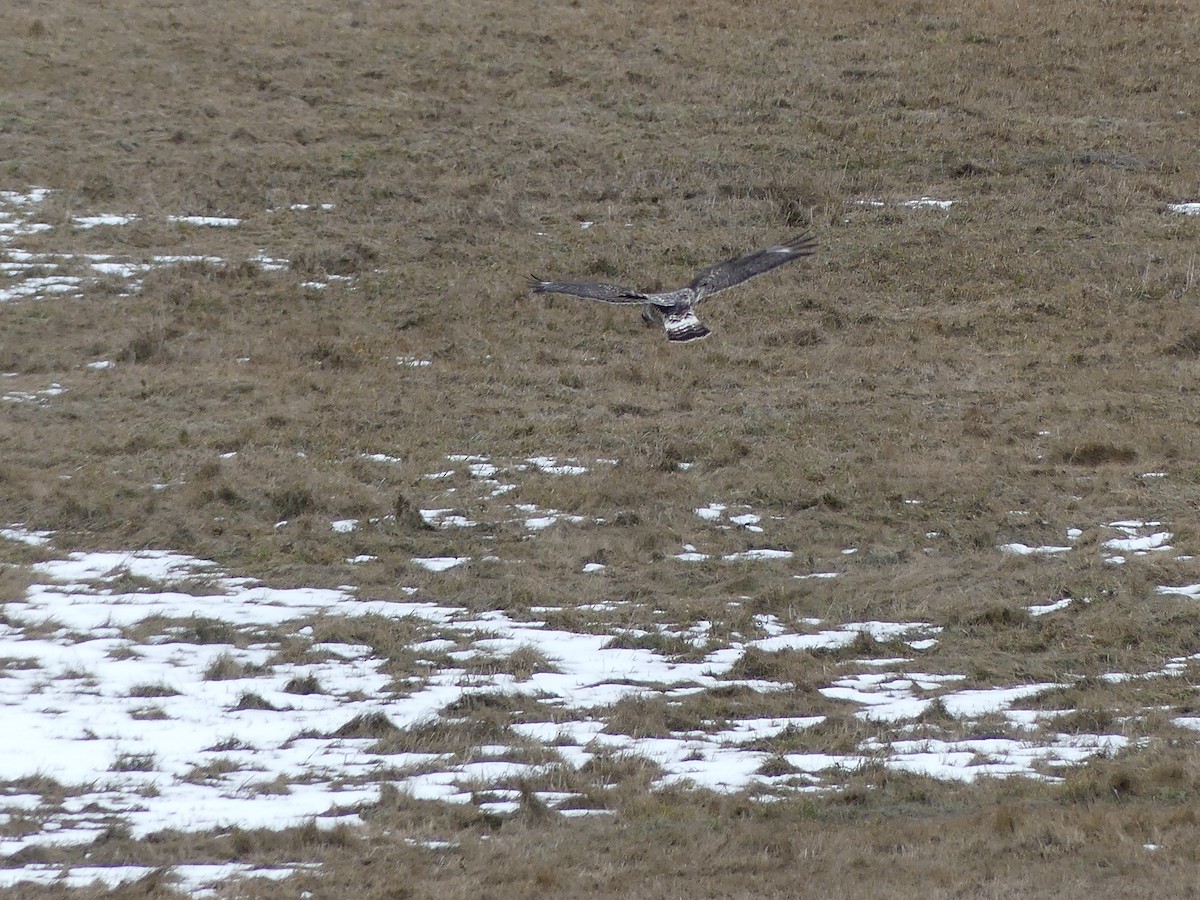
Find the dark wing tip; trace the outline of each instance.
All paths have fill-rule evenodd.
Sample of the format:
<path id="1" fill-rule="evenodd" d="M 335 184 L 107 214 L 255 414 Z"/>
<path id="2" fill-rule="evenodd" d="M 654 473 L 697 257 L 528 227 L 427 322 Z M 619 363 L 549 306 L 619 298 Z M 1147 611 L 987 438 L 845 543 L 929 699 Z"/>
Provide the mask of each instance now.
<path id="1" fill-rule="evenodd" d="M 528 275 L 527 289 L 533 292 L 543 292 L 544 288 L 545 280 L 535 275 Z"/>
<path id="2" fill-rule="evenodd" d="M 787 249 L 794 254 L 807 256 L 812 254 L 819 246 L 817 239 L 810 234 L 812 233 L 807 231 L 800 234 L 788 241 L 784 242 L 781 246 Z"/>

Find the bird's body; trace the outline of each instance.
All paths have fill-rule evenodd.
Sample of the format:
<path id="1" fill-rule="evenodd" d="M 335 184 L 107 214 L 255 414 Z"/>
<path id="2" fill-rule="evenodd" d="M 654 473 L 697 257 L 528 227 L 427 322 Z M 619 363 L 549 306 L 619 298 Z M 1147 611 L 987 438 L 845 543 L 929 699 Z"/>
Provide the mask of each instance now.
<path id="1" fill-rule="evenodd" d="M 614 303 L 640 304 L 645 322 L 662 324 L 670 342 L 688 342 L 705 338 L 711 331 L 697 318 L 696 307 L 710 297 L 751 278 L 798 258 L 810 255 L 815 251 L 816 242 L 805 233 L 791 240 L 744 256 L 735 257 L 703 270 L 687 286 L 668 292 L 648 293 L 609 283 L 546 281 L 533 276 L 529 288 L 536 293 L 557 293 Z"/>

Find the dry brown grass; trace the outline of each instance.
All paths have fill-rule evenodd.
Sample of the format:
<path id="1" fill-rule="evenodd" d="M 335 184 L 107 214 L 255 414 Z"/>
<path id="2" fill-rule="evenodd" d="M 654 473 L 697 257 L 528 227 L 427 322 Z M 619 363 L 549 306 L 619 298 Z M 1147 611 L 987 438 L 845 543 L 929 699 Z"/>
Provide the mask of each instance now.
<path id="1" fill-rule="evenodd" d="M 946 628 L 925 670 L 966 672 L 976 684 L 1085 678 L 1040 703 L 1081 710 L 1055 728 L 1089 730 L 1156 705 L 1194 712 L 1194 677 L 1115 686 L 1095 676 L 1148 670 L 1200 649 L 1193 601 L 1152 595 L 1155 584 L 1196 581 L 1194 567 L 1164 558 L 1105 564 L 1100 524 L 1140 516 L 1169 522 L 1181 552 L 1197 552 L 1197 219 L 1165 214 L 1165 203 L 1197 198 L 1195 82 L 1200 34 L 1188 4 L 894 2 L 481 3 L 159 3 L 32 0 L 4 17 L 0 188 L 54 187 L 41 219 L 61 226 L 21 241 L 34 251 L 217 255 L 231 262 L 153 269 L 134 295 L 102 280 L 79 298 L 0 303 L 0 366 L 7 389 L 69 388 L 45 408 L 7 402 L 0 411 L 0 522 L 57 530 L 70 547 L 169 547 L 283 584 L 358 585 L 365 596 L 404 583 L 476 610 L 561 606 L 551 625 L 588 627 L 572 605 L 626 598 L 630 629 L 668 608 L 679 622 L 712 621 L 716 633 L 749 632 L 747 614 L 925 620 Z M 949 786 L 896 775 L 858 777 L 839 797 L 764 804 L 684 792 L 648 795 L 646 765 L 602 759 L 606 772 L 572 775 L 581 791 L 618 780 L 612 814 L 583 821 L 530 813 L 508 820 L 401 799 L 382 804 L 365 833 L 169 837 L 154 845 L 116 838 L 92 857 L 165 864 L 209 852 L 240 859 L 321 861 L 321 869 L 230 896 L 759 896 L 1023 897 L 1184 896 L 1195 890 L 1195 748 L 1164 718 L 1131 729 L 1154 746 L 1080 770 L 1061 789 L 1028 783 Z M 671 284 L 705 263 L 810 226 L 822 242 L 818 256 L 713 303 L 704 345 L 672 348 L 625 311 L 524 296 L 527 271 Z M 448 452 L 517 460 L 537 453 L 621 461 L 574 478 L 525 478 L 514 498 L 587 518 L 530 540 L 514 525 L 438 532 L 415 519 Z M 766 541 L 797 553 L 790 565 L 677 564 L 669 557 L 700 534 L 714 555 L 765 545 L 746 532 L 705 529 L 691 510 L 711 500 L 747 504 L 771 519 Z M 826 702 L 811 689 L 847 655 L 758 654 L 737 674 L 798 684 L 769 714 L 797 714 Z M 731 695 L 714 709 L 627 701 L 618 731 L 652 734 L 724 715 L 767 714 L 762 696 Z M 384 734 L 359 721 L 348 734 L 453 752 L 481 736 L 505 736 L 514 711 L 477 709 L 450 730 Z M 416 668 L 405 623 L 316 621 L 318 637 L 370 644 L 402 676 Z M 0 600 L 20 596 L 39 550 L 5 544 Z M 1086 533 L 1068 557 L 999 557 L 997 543 L 1059 543 L 1069 525 Z M 837 719 L 794 740 L 834 752 L 857 741 L 862 722 Z M 242 216 L 239 229 L 183 229 L 162 217 L 179 213 Z M 73 232 L 73 214 L 138 213 L 135 225 Z M 853 203 L 925 195 L 961 201 L 950 212 Z M 412 556 L 475 556 L 473 565 L 438 575 L 411 566 Z M 1030 618 L 1023 607 L 1067 596 L 1094 600 L 1056 617 Z M 493 664 L 522 678 L 551 664 L 520 652 Z M 379 517 L 377 528 L 333 534 L 330 519 Z M 247 247 L 292 260 L 281 274 L 250 261 Z M 438 852 L 402 843 L 407 836 L 454 839 L 456 848 Z M 301 215 L 267 212 L 299 202 L 337 205 Z M 841 579 L 797 583 L 791 575 L 838 569 Z M 315 292 L 300 283 L 333 274 L 352 277 Z M 154 877 L 124 895 L 167 896 Z M 80 367 L 102 357 L 119 364 L 98 374 Z M 580 575 L 582 563 L 606 561 L 604 576 Z M 397 366 L 398 355 L 431 360 L 425 369 Z M 58 896 L 27 885 L 13 897 Z M 487 505 L 464 494 L 465 516 Z"/>

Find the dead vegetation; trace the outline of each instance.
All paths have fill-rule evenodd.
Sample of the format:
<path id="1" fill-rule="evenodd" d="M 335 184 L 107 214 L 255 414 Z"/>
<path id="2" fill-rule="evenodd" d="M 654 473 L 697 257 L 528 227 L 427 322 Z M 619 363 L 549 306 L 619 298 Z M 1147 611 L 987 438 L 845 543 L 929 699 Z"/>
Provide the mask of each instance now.
<path id="1" fill-rule="evenodd" d="M 133 840 L 116 832 L 93 847 L 40 850 L 47 861 L 307 860 L 321 868 L 254 886 L 254 896 L 394 896 L 400 871 L 414 896 L 794 896 L 798 874 L 822 896 L 976 896 L 1098 897 L 1190 892 L 1197 843 L 1195 742 L 1165 714 L 1196 713 L 1195 666 L 1159 677 L 1164 661 L 1200 652 L 1194 599 L 1155 595 L 1156 585 L 1199 582 L 1193 563 L 1157 556 L 1107 563 L 1105 524 L 1135 517 L 1169 522 L 1180 556 L 1197 553 L 1197 217 L 1170 213 L 1166 204 L 1195 199 L 1197 23 L 1184 4 L 884 2 L 617 4 L 474 3 L 251 5 L 215 0 L 179 5 L 31 1 L 5 18 L 0 190 L 54 189 L 38 218 L 56 228 L 20 237 L 28 252 L 213 257 L 148 268 L 135 290 L 110 275 L 72 297 L 0 301 L 3 391 L 67 390 L 46 403 L 5 402 L 0 410 L 0 523 L 56 531 L 62 548 L 170 547 L 279 584 L 347 585 L 385 597 L 401 583 L 477 611 L 558 607 L 539 616 L 556 627 L 607 632 L 615 623 L 579 606 L 618 598 L 627 604 L 614 646 L 702 657 L 695 642 L 649 629 L 659 608 L 676 624 L 710 621 L 715 636 L 755 636 L 752 615 L 925 621 L 944 628 L 924 670 L 966 673 L 971 684 L 1055 682 L 1066 686 L 1025 706 L 1065 712 L 1045 727 L 1065 733 L 1126 732 L 1140 741 L 1125 755 L 1071 770 L 1061 786 L 1021 780 L 954 786 L 879 768 L 854 772 L 836 794 L 763 802 L 682 790 L 651 792 L 655 764 L 613 752 L 558 778 L 607 815 L 578 820 L 539 813 L 535 795 L 511 818 L 387 795 L 362 833 L 291 830 Z M 653 736 L 741 716 L 827 714 L 825 723 L 762 743 L 777 774 L 796 747 L 840 754 L 887 733 L 817 693 L 851 659 L 901 653 L 864 637 L 841 651 L 748 653 L 731 676 L 791 684 L 787 691 L 620 703 L 610 733 Z M 822 247 L 809 263 L 713 301 L 714 336 L 700 346 L 670 347 L 624 310 L 524 295 L 529 270 L 665 285 L 712 261 L 811 226 Z M 508 464 L 536 455 L 618 460 L 570 479 L 530 476 L 506 499 L 585 518 L 530 536 L 512 520 L 441 530 L 422 520 L 447 455 L 479 453 Z M 445 720 L 399 729 L 384 720 L 330 722 L 330 732 L 397 752 L 470 753 L 512 735 L 523 711 L 491 696 Z M 402 619 L 320 617 L 313 639 L 365 644 L 386 660 L 398 686 L 429 667 L 408 645 L 425 634 Z M 20 602 L 40 551 L 0 541 L 0 602 Z M 749 505 L 770 524 L 768 535 L 702 524 L 692 510 L 711 501 Z M 769 544 L 795 553 L 787 564 L 675 561 L 687 541 L 715 557 Z M 529 647 L 474 665 L 525 680 L 555 665 Z M 1000 556 L 999 543 L 1062 544 L 1067 527 L 1083 531 L 1069 555 Z M 229 627 L 196 617 L 172 640 L 245 642 Z M 177 689 L 165 682 L 131 685 L 149 720 Z M 176 214 L 240 217 L 239 228 L 191 228 L 166 220 Z M 492 506 L 460 476 L 456 513 L 469 518 Z M 137 215 L 129 225 L 73 229 L 73 215 Z M 411 559 L 471 556 L 470 566 L 432 574 Z M 153 875 L 125 893 L 169 897 L 170 885 Z M 236 680 L 245 668 L 217 656 L 206 677 Z M 929 735 L 956 731 L 936 707 L 919 724 Z M 1028 605 L 1076 598 L 1056 616 L 1031 617 Z M 272 701 L 246 690 L 232 709 L 274 709 Z M 312 677 L 285 683 L 297 700 L 323 689 Z M 923 196 L 957 201 L 949 210 L 901 204 Z M 451 840 L 448 850 L 408 844 L 405 838 Z M 148 620 L 134 629 L 150 640 L 168 626 Z M 1135 683 L 1103 680 L 1112 671 L 1148 675 Z M 343 533 L 329 527 L 340 518 L 372 524 Z M 187 778 L 238 777 L 218 766 Z M 13 896 L 61 895 L 27 885 Z M 125 771 L 154 763 L 131 754 Z"/>

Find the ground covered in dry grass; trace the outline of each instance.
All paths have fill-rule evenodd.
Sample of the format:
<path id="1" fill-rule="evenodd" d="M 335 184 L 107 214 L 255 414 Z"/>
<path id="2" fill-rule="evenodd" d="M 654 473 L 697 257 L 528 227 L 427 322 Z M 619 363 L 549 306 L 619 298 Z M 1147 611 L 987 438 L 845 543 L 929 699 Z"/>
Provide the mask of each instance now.
<path id="1" fill-rule="evenodd" d="M 0 707 L 0 889 L 17 896 L 579 896 L 1105 896 L 1194 895 L 1200 780 L 1200 534 L 1197 105 L 1200 30 L 1187 4 L 873 2 L 759 3 L 261 3 L 32 0 L 0 29 Z M 674 287 L 700 267 L 811 228 L 820 253 L 711 301 L 704 343 L 671 347 L 632 310 L 525 293 L 527 274 Z"/>

